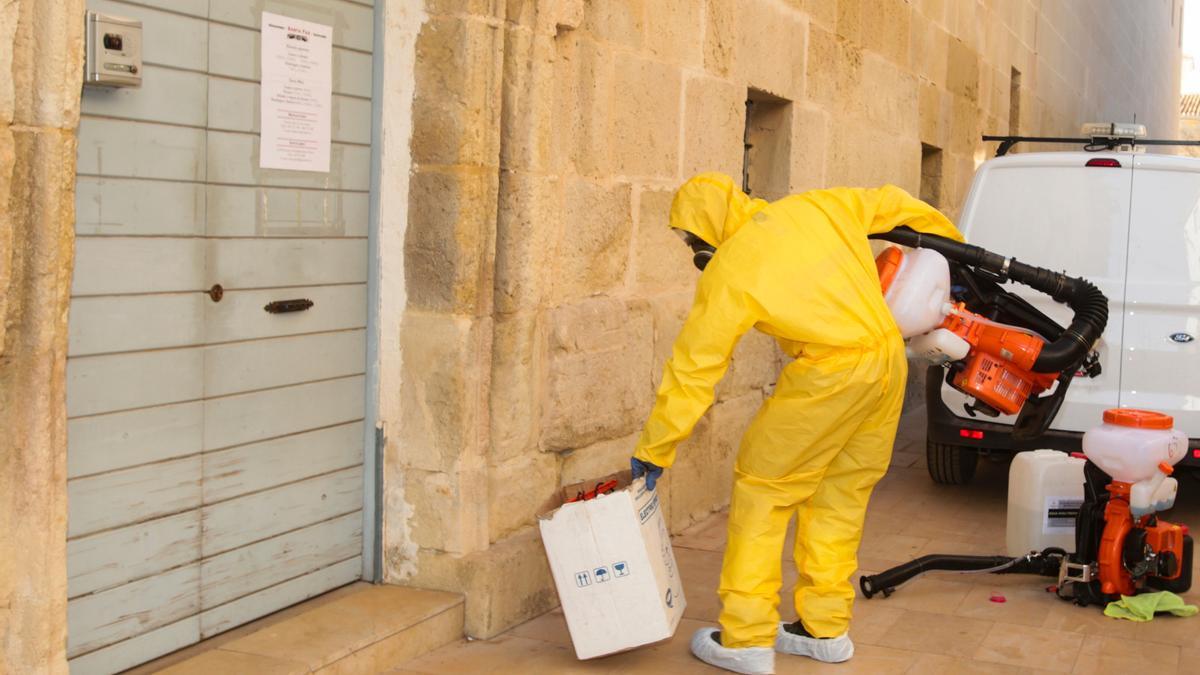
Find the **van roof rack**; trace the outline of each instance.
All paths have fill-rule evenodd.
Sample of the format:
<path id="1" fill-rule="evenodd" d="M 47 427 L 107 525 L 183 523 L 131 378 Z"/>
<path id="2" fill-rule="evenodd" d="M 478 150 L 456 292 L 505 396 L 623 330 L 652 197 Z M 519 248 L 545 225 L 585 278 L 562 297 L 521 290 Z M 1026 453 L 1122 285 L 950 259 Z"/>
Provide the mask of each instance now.
<path id="1" fill-rule="evenodd" d="M 995 157 L 1003 157 L 1016 143 L 1039 143 L 1082 144 L 1085 151 L 1094 152 L 1114 149 L 1120 146 L 1200 146 L 1200 140 L 1162 139 L 1145 139 L 1130 137 L 1104 137 L 1100 136 L 1086 137 L 1051 137 L 1000 135 L 985 135 L 981 137 L 984 142 L 999 141 Z"/>

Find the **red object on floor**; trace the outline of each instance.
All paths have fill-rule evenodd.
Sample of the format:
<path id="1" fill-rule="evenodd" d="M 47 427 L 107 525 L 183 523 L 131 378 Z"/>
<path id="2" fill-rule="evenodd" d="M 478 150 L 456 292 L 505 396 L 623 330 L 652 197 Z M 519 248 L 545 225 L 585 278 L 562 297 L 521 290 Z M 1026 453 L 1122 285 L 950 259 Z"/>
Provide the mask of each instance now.
<path id="1" fill-rule="evenodd" d="M 1004 595 L 997 593 L 993 593 L 989 599 L 991 602 L 998 603 L 1006 603 L 1006 598 Z"/>

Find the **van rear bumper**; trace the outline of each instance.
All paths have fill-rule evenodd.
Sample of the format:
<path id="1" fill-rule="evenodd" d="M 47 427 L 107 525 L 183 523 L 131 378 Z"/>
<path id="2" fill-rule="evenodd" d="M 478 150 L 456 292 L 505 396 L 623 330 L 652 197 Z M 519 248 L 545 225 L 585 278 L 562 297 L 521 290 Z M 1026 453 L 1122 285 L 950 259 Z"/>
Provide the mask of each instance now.
<path id="1" fill-rule="evenodd" d="M 1019 441 L 1012 439 L 1012 425 L 991 421 L 977 417 L 961 417 L 952 412 L 942 399 L 941 388 L 944 370 L 939 366 L 932 366 L 926 371 L 925 384 L 927 419 L 927 439 L 932 442 L 997 451 L 1016 452 L 1037 449 L 1054 449 L 1066 452 L 1080 452 L 1083 432 L 1066 431 L 1051 429 L 1039 438 L 1029 441 Z M 1189 451 L 1179 465 L 1200 468 L 1200 439 L 1189 439 Z M 982 432 L 982 438 L 975 438 L 968 432 Z"/>

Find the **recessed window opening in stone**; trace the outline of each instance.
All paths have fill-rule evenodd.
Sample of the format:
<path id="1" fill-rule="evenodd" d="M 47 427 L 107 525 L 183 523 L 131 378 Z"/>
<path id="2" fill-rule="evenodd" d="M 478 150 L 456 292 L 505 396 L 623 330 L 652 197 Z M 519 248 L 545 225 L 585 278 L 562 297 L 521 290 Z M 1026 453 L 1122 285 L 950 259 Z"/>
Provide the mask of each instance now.
<path id="1" fill-rule="evenodd" d="M 1021 72 L 1015 68 L 1011 68 L 1010 85 L 1009 128 L 1009 135 L 1019 135 L 1021 104 Z"/>
<path id="2" fill-rule="evenodd" d="M 921 170 L 920 199 L 935 207 L 940 208 L 941 204 L 943 153 L 939 147 L 921 143 Z"/>
<path id="3" fill-rule="evenodd" d="M 772 200 L 787 196 L 790 182 L 792 101 L 755 89 L 749 89 L 747 95 L 745 124 L 743 137 L 744 149 L 742 182 L 744 191 L 755 197 Z"/>

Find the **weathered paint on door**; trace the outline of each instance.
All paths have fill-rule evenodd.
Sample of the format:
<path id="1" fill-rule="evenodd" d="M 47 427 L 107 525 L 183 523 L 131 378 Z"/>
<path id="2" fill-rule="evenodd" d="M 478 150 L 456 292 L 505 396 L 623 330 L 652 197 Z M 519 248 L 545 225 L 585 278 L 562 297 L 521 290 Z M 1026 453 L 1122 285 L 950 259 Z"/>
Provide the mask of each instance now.
<path id="1" fill-rule="evenodd" d="M 78 156 L 77 247 L 68 367 L 69 651 L 73 673 L 117 672 L 350 581 L 361 575 L 365 336 L 373 11 L 370 0 L 90 0 L 88 8 L 144 21 L 145 80 L 141 89 L 85 90 Z M 259 18 L 264 10 L 334 26 L 333 144 L 329 174 L 260 170 L 258 166 Z M 293 314 L 267 314 L 268 301 L 309 298 L 313 308 Z M 206 293 L 216 283 L 225 290 L 219 303 Z"/>

